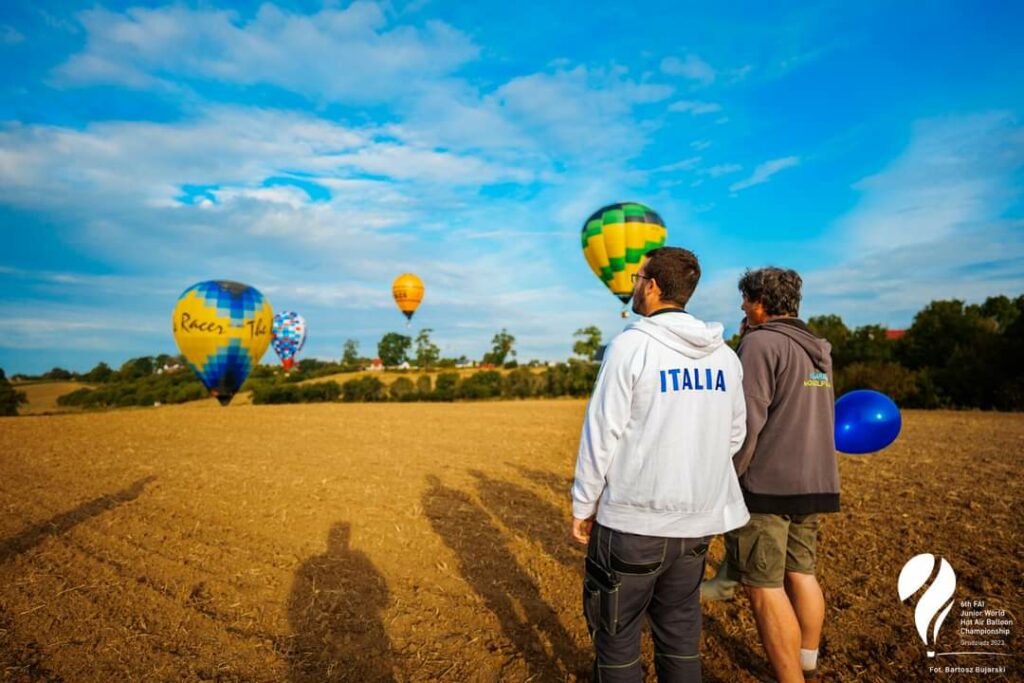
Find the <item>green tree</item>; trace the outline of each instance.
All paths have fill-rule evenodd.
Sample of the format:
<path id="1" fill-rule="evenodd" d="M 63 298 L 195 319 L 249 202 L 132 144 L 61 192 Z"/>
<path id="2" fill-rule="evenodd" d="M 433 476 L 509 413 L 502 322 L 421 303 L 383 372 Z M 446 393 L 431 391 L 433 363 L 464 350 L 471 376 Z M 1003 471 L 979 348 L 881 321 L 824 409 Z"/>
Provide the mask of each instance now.
<path id="1" fill-rule="evenodd" d="M 496 333 L 492 340 L 492 350 L 484 355 L 483 362 L 492 364 L 496 366 L 500 366 L 504 365 L 508 356 L 515 356 L 516 352 L 513 347 L 515 342 L 515 337 L 508 332 L 504 327 L 500 332 Z"/>
<path id="2" fill-rule="evenodd" d="M 594 361 L 601 347 L 602 334 L 599 328 L 595 326 L 578 329 L 574 334 L 574 338 L 578 338 L 573 347 L 573 353 L 589 361 Z"/>
<path id="3" fill-rule="evenodd" d="M 839 315 L 829 315 L 815 316 L 808 319 L 808 326 L 815 335 L 826 339 L 832 347 L 831 354 L 834 367 L 839 368 L 845 366 L 848 362 L 845 356 L 845 348 L 851 333 Z"/>
<path id="4" fill-rule="evenodd" d="M 355 339 L 347 339 L 344 343 L 343 351 L 341 359 L 341 364 L 343 371 L 349 372 L 354 371 L 359 369 L 361 365 L 361 360 L 359 356 L 358 343 Z"/>
<path id="5" fill-rule="evenodd" d="M 378 344 L 378 355 L 385 366 L 396 366 L 401 364 L 407 360 L 408 352 L 412 343 L 412 338 L 394 332 L 385 334 Z"/>
<path id="6" fill-rule="evenodd" d="M 55 367 L 41 376 L 42 379 L 60 381 L 66 381 L 74 379 L 73 373 L 65 369 L 59 367 Z"/>
<path id="7" fill-rule="evenodd" d="M 411 379 L 407 377 L 399 377 L 388 387 L 388 392 L 391 398 L 398 401 L 407 401 L 415 398 L 415 386 Z"/>
<path id="8" fill-rule="evenodd" d="M 154 365 L 153 358 L 148 356 L 141 357 L 130 359 L 123 364 L 119 370 L 119 380 L 128 381 L 152 375 L 155 369 Z"/>
<path id="9" fill-rule="evenodd" d="M 18 405 L 28 402 L 24 393 L 16 390 L 14 388 L 7 379 L 4 371 L 0 368 L 0 416 L 16 416 L 18 413 Z"/>
<path id="10" fill-rule="evenodd" d="M 454 372 L 442 372 L 437 376 L 433 396 L 437 401 L 452 401 L 455 399 L 460 381 L 459 373 Z"/>
<path id="11" fill-rule="evenodd" d="M 99 362 L 96 366 L 87 373 L 81 377 L 82 381 L 94 383 L 104 383 L 110 381 L 114 375 L 114 371 L 104 362 Z"/>
<path id="12" fill-rule="evenodd" d="M 887 338 L 887 329 L 879 325 L 866 325 L 855 329 L 848 337 L 843 348 L 842 361 L 844 367 L 856 363 L 885 363 L 892 360 L 894 353 L 894 343 Z"/>
<path id="13" fill-rule="evenodd" d="M 416 362 L 417 366 L 423 369 L 430 369 L 437 363 L 440 356 L 440 348 L 430 340 L 430 334 L 433 330 L 429 328 L 425 328 L 417 335 L 416 342 Z"/>

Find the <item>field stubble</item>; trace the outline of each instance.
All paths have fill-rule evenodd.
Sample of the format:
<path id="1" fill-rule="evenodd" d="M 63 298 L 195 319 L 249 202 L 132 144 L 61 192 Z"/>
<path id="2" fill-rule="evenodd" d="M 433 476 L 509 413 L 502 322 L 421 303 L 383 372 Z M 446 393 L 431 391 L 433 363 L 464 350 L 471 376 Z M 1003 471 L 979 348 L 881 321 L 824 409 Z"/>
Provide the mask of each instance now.
<path id="1" fill-rule="evenodd" d="M 218 408 L 214 402 L 102 413 L 0 419 L 0 680 L 449 681 L 588 680 L 590 647 L 580 611 L 582 551 L 568 540 L 568 495 L 584 401 L 559 400 L 444 404 L 347 404 Z M 983 599 L 1019 620 L 1022 565 L 1019 542 L 1024 415 L 906 411 L 903 435 L 890 449 L 869 457 L 840 456 L 844 510 L 823 522 L 820 575 L 828 606 L 822 666 L 839 680 L 886 681 L 932 678 L 913 624 L 913 609 L 896 597 L 896 576 L 908 558 L 924 551 L 948 558 L 958 575 L 957 599 Z M 770 677 L 745 598 L 705 606 L 703 652 L 707 681 L 759 681 Z M 935 646 L 941 652 L 958 650 L 958 606 L 954 606 Z M 1008 658 L 951 658 L 942 664 L 1004 664 Z M 652 681 L 650 642 L 645 641 L 645 666 Z M 983 678 L 1014 681 L 1020 670 Z M 721 558 L 721 540 L 712 544 L 712 565 Z M 1003 652 L 1017 652 L 1016 627 Z"/>

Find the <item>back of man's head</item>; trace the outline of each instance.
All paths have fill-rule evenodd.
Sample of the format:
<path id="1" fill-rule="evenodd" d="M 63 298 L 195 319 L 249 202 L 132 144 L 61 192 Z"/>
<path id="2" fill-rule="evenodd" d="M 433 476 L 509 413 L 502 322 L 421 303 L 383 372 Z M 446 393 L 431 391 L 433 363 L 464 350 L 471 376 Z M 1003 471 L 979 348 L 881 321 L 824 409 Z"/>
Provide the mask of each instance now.
<path id="1" fill-rule="evenodd" d="M 795 270 L 773 267 L 766 267 L 756 270 L 747 270 L 739 281 L 739 289 L 748 302 L 761 303 L 767 316 L 798 316 L 801 299 L 802 278 Z"/>
<path id="2" fill-rule="evenodd" d="M 661 292 L 661 298 L 663 302 L 676 304 L 684 308 L 693 294 L 701 275 L 701 269 L 696 255 L 686 249 L 675 247 L 660 247 L 646 253 L 645 275 L 649 278 L 655 280 Z"/>

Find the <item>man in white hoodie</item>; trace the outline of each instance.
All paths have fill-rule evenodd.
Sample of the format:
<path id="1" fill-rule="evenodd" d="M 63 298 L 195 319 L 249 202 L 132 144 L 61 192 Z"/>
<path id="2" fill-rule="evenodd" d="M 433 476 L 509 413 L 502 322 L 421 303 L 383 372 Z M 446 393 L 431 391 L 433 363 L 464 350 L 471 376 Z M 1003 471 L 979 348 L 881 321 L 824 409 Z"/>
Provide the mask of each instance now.
<path id="1" fill-rule="evenodd" d="M 735 353 L 722 340 L 722 324 L 702 322 L 684 311 L 701 275 L 696 255 L 682 248 L 664 247 L 650 251 L 634 278 L 633 311 L 644 317 L 628 325 L 609 345 L 585 416 L 573 488 L 573 538 L 588 545 L 584 586 L 584 612 L 596 651 L 593 679 L 600 682 L 641 681 L 640 632 L 645 613 L 649 619 L 655 647 L 655 664 L 659 681 L 700 681 L 699 644 L 701 624 L 699 593 L 709 537 L 744 525 L 749 517 L 731 459 L 745 438 L 746 418 L 741 366 Z"/>

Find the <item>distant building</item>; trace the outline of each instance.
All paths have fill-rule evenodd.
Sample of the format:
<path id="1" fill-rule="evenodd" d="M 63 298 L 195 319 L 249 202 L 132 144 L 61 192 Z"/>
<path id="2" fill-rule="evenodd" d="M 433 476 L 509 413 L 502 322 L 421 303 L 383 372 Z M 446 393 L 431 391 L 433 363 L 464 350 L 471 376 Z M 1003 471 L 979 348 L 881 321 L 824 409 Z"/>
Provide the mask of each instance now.
<path id="1" fill-rule="evenodd" d="M 886 329 L 886 339 L 891 341 L 895 341 L 901 338 L 905 335 L 907 331 L 903 329 Z"/>
<path id="2" fill-rule="evenodd" d="M 384 371 L 384 366 L 382 361 L 379 357 L 373 359 L 370 364 L 367 370 L 372 371 Z"/>

